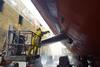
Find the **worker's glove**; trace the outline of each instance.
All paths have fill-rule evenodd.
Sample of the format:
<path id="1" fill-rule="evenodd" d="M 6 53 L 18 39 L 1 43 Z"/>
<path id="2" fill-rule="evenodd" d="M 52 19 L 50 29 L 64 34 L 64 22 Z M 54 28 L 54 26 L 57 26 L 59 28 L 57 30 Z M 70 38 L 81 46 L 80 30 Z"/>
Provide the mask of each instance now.
<path id="1" fill-rule="evenodd" d="M 50 31 L 47 31 L 47 33 L 50 33 Z"/>

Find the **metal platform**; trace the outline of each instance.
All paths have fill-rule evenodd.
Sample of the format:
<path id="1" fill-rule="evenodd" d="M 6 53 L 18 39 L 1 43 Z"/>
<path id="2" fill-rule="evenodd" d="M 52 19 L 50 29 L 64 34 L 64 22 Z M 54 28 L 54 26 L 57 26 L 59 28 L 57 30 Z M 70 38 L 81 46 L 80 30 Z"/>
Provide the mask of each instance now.
<path id="1" fill-rule="evenodd" d="M 18 61 L 26 61 L 26 56 L 5 56 L 4 58 L 7 60 Z"/>

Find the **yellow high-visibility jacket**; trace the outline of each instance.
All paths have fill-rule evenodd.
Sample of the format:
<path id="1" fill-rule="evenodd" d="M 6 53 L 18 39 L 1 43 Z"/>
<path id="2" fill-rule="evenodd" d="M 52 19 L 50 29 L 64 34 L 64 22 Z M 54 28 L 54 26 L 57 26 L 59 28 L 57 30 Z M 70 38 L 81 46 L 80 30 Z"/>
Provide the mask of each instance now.
<path id="1" fill-rule="evenodd" d="M 41 44 L 39 44 L 41 40 L 42 35 L 42 31 L 40 30 L 38 31 L 37 31 L 32 39 L 32 46 L 29 50 L 28 53 L 29 55 L 33 55 L 34 54 L 35 55 L 38 51 L 39 45 Z"/>

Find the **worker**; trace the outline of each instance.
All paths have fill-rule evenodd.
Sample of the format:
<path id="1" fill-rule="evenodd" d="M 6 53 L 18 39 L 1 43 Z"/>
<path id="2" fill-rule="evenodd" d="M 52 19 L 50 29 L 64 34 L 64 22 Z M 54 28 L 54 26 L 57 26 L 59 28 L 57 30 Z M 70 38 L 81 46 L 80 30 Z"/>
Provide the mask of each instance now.
<path id="1" fill-rule="evenodd" d="M 29 49 L 28 54 L 29 55 L 35 55 L 33 56 L 37 55 L 38 51 L 38 49 L 40 46 L 41 39 L 43 35 L 49 33 L 49 31 L 41 32 L 43 31 L 39 28 L 38 28 L 35 34 L 32 39 L 32 47 Z"/>
<path id="2" fill-rule="evenodd" d="M 17 45 L 16 47 L 17 47 L 16 55 L 21 55 L 22 49 L 23 51 L 23 46 L 25 43 L 25 36 L 21 35 L 19 35 L 19 39 L 18 37 L 15 41 Z"/>

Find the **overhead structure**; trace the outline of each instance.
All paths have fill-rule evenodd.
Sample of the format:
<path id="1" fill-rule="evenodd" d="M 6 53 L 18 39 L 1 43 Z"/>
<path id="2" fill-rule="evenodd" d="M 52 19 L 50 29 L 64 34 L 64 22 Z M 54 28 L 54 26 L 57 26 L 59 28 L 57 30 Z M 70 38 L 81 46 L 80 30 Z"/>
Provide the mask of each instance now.
<path id="1" fill-rule="evenodd" d="M 98 22 L 100 22 L 99 18 L 100 20 L 99 14 L 100 16 L 100 4 L 99 0 L 79 0 L 75 1 L 71 0 L 41 0 L 43 1 L 39 0 L 31 0 L 36 6 L 38 10 L 39 10 L 41 14 L 47 22 L 53 31 L 54 32 L 57 34 L 58 34 L 58 31 L 54 29 L 56 29 L 57 28 L 53 25 L 55 24 L 53 21 L 55 20 L 59 22 L 59 23 L 56 24 L 60 24 L 60 26 L 61 32 L 65 32 L 67 36 L 68 35 L 73 41 L 73 45 L 69 48 L 72 52 L 77 54 L 80 55 L 91 55 L 95 58 L 97 63 L 98 63 L 98 66 L 99 67 L 100 65 L 98 62 L 100 61 L 100 60 L 97 59 L 100 59 L 100 53 L 98 52 L 100 47 L 100 45 L 98 44 L 100 44 L 99 40 L 100 36 L 100 32 L 99 27 L 100 29 L 100 23 Z M 53 10 L 55 10 L 55 13 L 55 14 L 53 14 Z M 58 15 L 56 15 L 56 12 L 57 12 Z M 56 9 L 55 9 L 55 5 L 56 5 Z M 56 17 L 58 18 L 55 18 Z"/>

